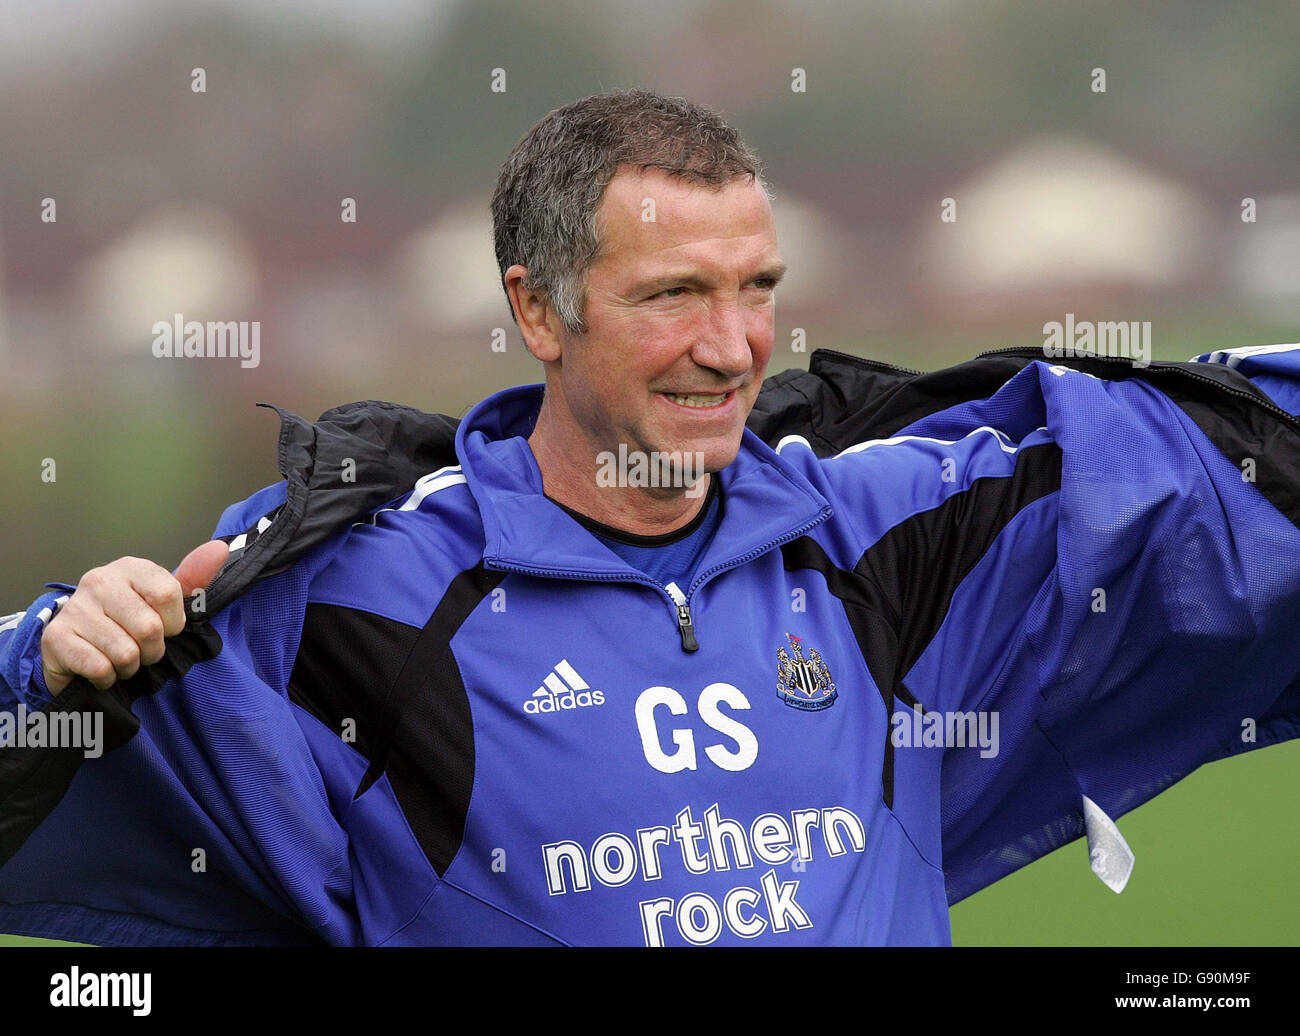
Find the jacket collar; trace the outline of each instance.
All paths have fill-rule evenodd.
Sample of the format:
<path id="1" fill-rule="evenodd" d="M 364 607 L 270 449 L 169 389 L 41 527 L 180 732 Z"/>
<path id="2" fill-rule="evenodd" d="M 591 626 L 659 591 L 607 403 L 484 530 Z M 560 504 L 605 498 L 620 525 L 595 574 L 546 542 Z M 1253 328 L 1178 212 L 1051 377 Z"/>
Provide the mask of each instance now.
<path id="1" fill-rule="evenodd" d="M 572 577 L 627 578 L 638 574 L 545 495 L 540 470 L 526 440 L 535 424 L 541 403 L 543 385 L 529 385 L 504 390 L 484 399 L 470 411 L 457 430 L 456 449 L 469 488 L 479 506 L 485 535 L 485 566 Z M 795 538 L 833 513 L 826 499 L 796 470 L 746 428 L 737 459 L 717 476 L 724 500 L 724 516 L 699 567 L 698 583 L 709 571 L 728 567 Z"/>

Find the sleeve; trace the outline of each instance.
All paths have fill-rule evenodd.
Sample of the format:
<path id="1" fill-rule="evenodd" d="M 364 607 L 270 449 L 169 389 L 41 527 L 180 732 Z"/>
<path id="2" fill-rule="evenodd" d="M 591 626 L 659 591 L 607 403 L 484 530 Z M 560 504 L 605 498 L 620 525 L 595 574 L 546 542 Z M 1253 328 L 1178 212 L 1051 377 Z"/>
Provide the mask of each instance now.
<path id="1" fill-rule="evenodd" d="M 39 650 L 40 639 L 45 627 L 75 590 L 75 586 L 64 584 L 48 584 L 48 592 L 42 595 L 25 611 L 0 618 L 0 676 L 4 688 L 10 689 L 9 696 L 0 700 L 26 703 L 30 708 L 40 708 L 54 701 L 45 685 Z"/>
<path id="2" fill-rule="evenodd" d="M 972 715 L 994 734 L 991 744 L 945 747 L 940 778 L 942 854 L 950 904 L 1076 838 L 1132 810 L 1205 763 L 1300 736 L 1300 424 L 1271 400 L 1219 378 L 1201 379 L 1191 365 L 1109 376 L 1035 360 L 990 397 L 935 413 L 898 432 L 908 449 L 893 501 L 926 498 L 869 549 L 859 566 L 896 603 L 901 703 L 913 698 L 948 725 Z M 1107 883 L 1105 853 L 1092 864 Z M 927 500 L 945 479 L 939 503 Z"/>
<path id="3" fill-rule="evenodd" d="M 108 945 L 351 944 L 359 941 L 346 836 L 335 815 L 347 798 L 346 779 L 321 773 L 319 731 L 301 723 L 287 693 L 310 581 L 330 557 L 322 547 L 285 572 L 261 583 L 207 621 L 192 621 L 183 634 L 170 640 L 166 659 L 103 693 L 79 679 L 52 702 L 40 681 L 39 636 L 64 590 L 55 590 L 0 628 L 0 899 L 0 931 Z M 229 535 L 275 503 L 273 491 L 263 491 L 224 515 L 216 536 Z"/>
<path id="4" fill-rule="evenodd" d="M 1300 344 L 1282 344 L 1213 351 L 1196 357 L 1194 362 L 1220 364 L 1237 371 L 1246 377 L 1258 388 L 1264 392 L 1280 407 L 1293 416 L 1300 413 Z"/>
<path id="5" fill-rule="evenodd" d="M 259 491 L 243 501 L 228 507 L 223 513 L 212 535 L 214 539 L 232 536 L 256 528 L 260 518 L 270 518 L 286 501 L 287 483 L 282 480 Z"/>

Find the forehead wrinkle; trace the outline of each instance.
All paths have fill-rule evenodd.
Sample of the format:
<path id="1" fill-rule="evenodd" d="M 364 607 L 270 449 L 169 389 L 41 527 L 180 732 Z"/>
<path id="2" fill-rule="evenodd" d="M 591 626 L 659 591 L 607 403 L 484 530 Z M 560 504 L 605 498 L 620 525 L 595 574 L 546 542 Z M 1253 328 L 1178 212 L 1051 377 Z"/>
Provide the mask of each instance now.
<path id="1" fill-rule="evenodd" d="M 700 212 L 692 212 L 689 208 L 671 203 L 699 197 L 705 191 L 715 200 L 726 192 L 743 191 L 751 202 L 752 213 L 745 213 L 745 218 L 770 223 L 770 205 L 766 203 L 766 197 L 757 185 L 736 180 L 717 187 L 680 181 L 663 174 L 656 174 L 653 178 L 644 173 L 629 175 L 619 173 L 608 185 L 597 211 L 598 230 L 603 234 L 615 220 L 634 221 L 642 225 L 648 233 L 656 234 L 671 226 L 698 224 L 708 225 L 714 212 L 711 206 Z M 655 200 L 655 221 L 646 221 L 641 218 L 642 207 L 646 197 Z"/>

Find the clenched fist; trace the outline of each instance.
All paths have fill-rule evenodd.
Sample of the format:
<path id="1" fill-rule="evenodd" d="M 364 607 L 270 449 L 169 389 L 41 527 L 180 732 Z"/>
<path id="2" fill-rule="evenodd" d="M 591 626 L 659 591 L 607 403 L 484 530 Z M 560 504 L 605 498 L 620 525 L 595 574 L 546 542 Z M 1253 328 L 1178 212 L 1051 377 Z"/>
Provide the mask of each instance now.
<path id="1" fill-rule="evenodd" d="M 165 651 L 164 639 L 185 629 L 184 599 L 197 588 L 206 588 L 229 555 L 226 543 L 212 540 L 191 551 L 178 568 L 175 576 L 160 566 L 144 559 L 125 557 L 85 573 L 73 595 L 46 626 L 41 642 L 44 677 L 50 693 L 57 695 L 79 674 L 101 690 L 162 659 Z"/>

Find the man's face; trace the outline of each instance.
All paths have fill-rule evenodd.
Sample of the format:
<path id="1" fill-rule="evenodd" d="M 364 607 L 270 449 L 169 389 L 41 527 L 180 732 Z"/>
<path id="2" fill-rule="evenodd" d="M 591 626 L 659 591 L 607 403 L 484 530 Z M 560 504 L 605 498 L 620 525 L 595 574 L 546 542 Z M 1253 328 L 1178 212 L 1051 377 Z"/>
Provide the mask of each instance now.
<path id="1" fill-rule="evenodd" d="M 717 471 L 734 461 L 746 419 L 757 397 L 774 343 L 774 286 L 784 272 L 769 203 L 761 187 L 744 176 L 718 190 L 689 184 L 655 170 L 640 171 L 620 170 L 608 185 L 597 214 L 602 252 L 590 268 L 585 313 L 587 333 L 565 340 L 557 371 L 565 403 L 594 450 L 615 450 L 621 442 L 631 450 L 704 454 L 704 470 Z"/>

